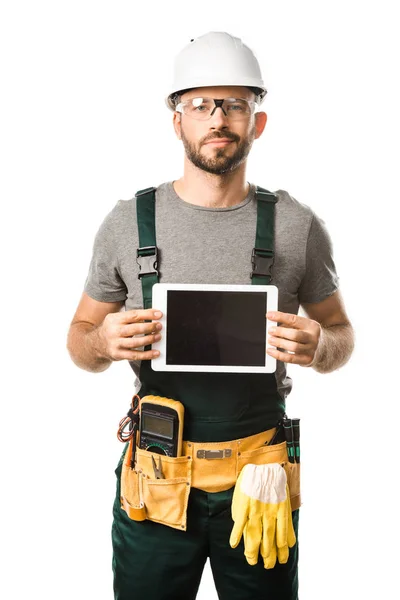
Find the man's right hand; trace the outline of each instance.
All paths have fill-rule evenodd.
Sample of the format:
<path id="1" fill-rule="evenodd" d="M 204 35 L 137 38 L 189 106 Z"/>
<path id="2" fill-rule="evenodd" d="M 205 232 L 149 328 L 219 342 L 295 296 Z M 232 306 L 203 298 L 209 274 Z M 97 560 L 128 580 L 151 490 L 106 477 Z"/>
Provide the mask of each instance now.
<path id="1" fill-rule="evenodd" d="M 158 351 L 150 350 L 146 351 L 138 349 L 149 345 L 161 339 L 160 331 L 162 327 L 161 323 L 157 322 L 145 323 L 145 321 L 156 320 L 162 317 L 162 312 L 151 309 L 143 309 L 109 313 L 106 315 L 102 323 L 97 330 L 101 354 L 106 358 L 113 361 L 127 360 L 131 361 L 136 360 L 150 360 L 159 355 Z"/>

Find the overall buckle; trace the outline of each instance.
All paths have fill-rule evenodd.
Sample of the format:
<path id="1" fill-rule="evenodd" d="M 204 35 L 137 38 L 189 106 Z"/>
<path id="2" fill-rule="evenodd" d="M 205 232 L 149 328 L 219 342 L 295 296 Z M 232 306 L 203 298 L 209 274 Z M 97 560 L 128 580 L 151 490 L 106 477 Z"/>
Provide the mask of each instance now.
<path id="1" fill-rule="evenodd" d="M 254 276 L 267 277 L 272 277 L 272 268 L 274 260 L 274 251 L 271 249 L 257 248 L 253 248 L 252 253 L 251 261 L 253 270 L 250 275 L 252 279 Z"/>
<path id="2" fill-rule="evenodd" d="M 158 277 L 158 250 L 156 246 L 148 246 L 148 247 L 137 248 L 137 256 L 136 261 L 140 269 L 138 276 L 140 280 L 144 275 L 151 275 L 156 274 Z"/>

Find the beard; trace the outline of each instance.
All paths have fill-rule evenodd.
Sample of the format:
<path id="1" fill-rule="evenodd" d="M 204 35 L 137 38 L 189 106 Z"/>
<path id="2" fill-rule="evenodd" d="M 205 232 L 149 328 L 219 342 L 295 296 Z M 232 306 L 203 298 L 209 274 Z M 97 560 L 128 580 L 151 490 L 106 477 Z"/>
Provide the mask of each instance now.
<path id="1" fill-rule="evenodd" d="M 255 134 L 255 125 L 253 125 L 249 135 L 241 141 L 239 136 L 231 132 L 223 132 L 219 135 L 208 136 L 202 140 L 197 144 L 191 143 L 186 137 L 181 126 L 181 137 L 187 157 L 196 167 L 211 174 L 220 175 L 232 172 L 247 158 L 253 143 Z M 212 139 L 216 140 L 220 138 L 227 138 L 237 143 L 236 150 L 232 153 L 227 154 L 226 149 L 231 147 L 231 145 L 214 149 L 214 153 L 212 157 L 208 157 L 201 153 L 200 149 L 204 143 Z"/>

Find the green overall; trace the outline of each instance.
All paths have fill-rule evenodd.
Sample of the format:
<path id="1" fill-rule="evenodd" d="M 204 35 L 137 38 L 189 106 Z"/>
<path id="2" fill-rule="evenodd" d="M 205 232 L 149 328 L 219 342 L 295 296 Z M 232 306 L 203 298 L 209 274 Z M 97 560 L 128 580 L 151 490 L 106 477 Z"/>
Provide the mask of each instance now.
<path id="1" fill-rule="evenodd" d="M 222 492 L 210 493 L 194 488 L 190 490 L 188 509 L 187 530 L 182 531 L 147 520 L 139 522 L 130 519 L 120 505 L 120 476 L 125 448 L 115 472 L 117 479 L 117 488 L 113 511 L 114 519 L 112 529 L 114 586 L 115 600 L 190 600 L 196 598 L 205 561 L 209 557 L 219 600 L 298 600 L 298 543 L 291 549 L 288 562 L 265 570 L 261 557 L 257 565 L 251 566 L 245 561 L 243 541 L 233 550 L 228 543 L 233 523 L 231 516 L 231 501 L 234 488 Z M 141 388 L 138 393 L 140 397 L 152 395 L 174 398 L 185 406 L 185 419 L 183 439 L 198 442 L 228 441 L 249 436 L 274 427 L 285 413 L 285 403 L 278 392 L 274 373 L 232 373 L 158 372 L 151 370 L 150 361 L 142 361 L 140 371 Z M 159 281 L 155 226 L 155 188 L 147 188 L 136 193 L 139 236 L 138 263 L 141 268 L 139 276 L 142 282 L 144 308 L 152 308 L 152 286 Z M 257 222 L 255 246 L 251 259 L 251 284 L 270 284 L 274 253 L 275 204 L 278 197 L 266 189 L 256 186 Z M 299 509 L 291 513 L 297 539 Z"/>

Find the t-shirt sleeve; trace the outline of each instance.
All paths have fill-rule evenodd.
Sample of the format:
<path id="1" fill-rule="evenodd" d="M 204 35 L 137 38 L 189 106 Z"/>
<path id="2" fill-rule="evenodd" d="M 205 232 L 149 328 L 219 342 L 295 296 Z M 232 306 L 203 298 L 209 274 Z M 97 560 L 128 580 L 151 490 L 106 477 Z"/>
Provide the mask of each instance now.
<path id="1" fill-rule="evenodd" d="M 334 293 L 339 288 L 339 281 L 333 256 L 333 247 L 331 239 L 325 223 L 320 217 L 313 213 L 307 242 L 305 268 L 305 273 L 298 290 L 298 298 L 300 303 L 318 303 Z"/>
<path id="2" fill-rule="evenodd" d="M 101 224 L 96 234 L 93 246 L 92 256 L 87 277 L 84 286 L 84 290 L 89 296 L 98 301 L 107 302 L 113 302 L 126 300 L 127 288 L 121 277 L 118 262 L 117 249 L 113 224 L 113 209 L 105 218 Z"/>

